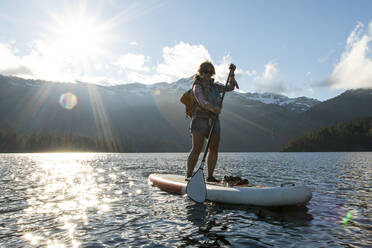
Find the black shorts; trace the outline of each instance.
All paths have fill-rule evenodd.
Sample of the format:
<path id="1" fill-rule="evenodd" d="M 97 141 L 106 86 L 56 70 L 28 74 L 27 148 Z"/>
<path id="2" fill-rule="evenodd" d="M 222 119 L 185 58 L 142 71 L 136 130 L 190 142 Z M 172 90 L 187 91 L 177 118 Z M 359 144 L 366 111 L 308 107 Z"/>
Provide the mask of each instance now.
<path id="1" fill-rule="evenodd" d="M 195 131 L 202 132 L 206 138 L 208 138 L 211 127 L 213 123 L 213 119 L 209 118 L 200 118 L 200 117 L 192 118 L 192 119 L 190 123 L 190 131 L 191 133 Z M 216 121 L 216 123 L 214 129 L 214 133 L 220 133 L 220 122 L 218 118 Z"/>

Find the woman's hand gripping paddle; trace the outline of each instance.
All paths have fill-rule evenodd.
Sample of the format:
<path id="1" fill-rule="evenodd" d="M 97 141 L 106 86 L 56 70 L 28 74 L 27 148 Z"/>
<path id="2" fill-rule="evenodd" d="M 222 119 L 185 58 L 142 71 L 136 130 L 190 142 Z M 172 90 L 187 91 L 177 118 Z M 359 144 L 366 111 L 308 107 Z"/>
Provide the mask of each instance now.
<path id="1" fill-rule="evenodd" d="M 208 141 L 205 150 L 203 158 L 199 167 L 195 173 L 193 175 L 188 183 L 186 188 L 186 192 L 189 198 L 194 201 L 198 203 L 203 203 L 205 200 L 207 195 L 206 184 L 204 178 L 204 171 L 203 171 L 205 163 L 205 159 L 208 152 L 209 145 L 213 132 L 218 115 L 217 114 L 215 118 L 214 118 L 212 126 L 208 137 Z M 230 70 L 224 89 L 221 99 L 220 105 L 222 106 L 222 102 L 225 95 L 226 89 L 229 82 L 229 80 L 236 67 L 232 64 L 231 64 L 229 68 Z"/>

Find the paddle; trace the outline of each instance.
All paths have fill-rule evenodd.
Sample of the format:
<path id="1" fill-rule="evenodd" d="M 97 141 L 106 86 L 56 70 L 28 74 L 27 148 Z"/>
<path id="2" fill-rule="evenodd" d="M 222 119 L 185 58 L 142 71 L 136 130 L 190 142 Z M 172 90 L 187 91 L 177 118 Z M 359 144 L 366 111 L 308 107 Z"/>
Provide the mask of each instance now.
<path id="1" fill-rule="evenodd" d="M 199 203 L 203 203 L 205 201 L 207 193 L 206 186 L 204 178 L 204 174 L 203 170 L 205 165 L 205 160 L 207 155 L 210 142 L 218 116 L 217 114 L 213 120 L 212 126 L 208 136 L 208 140 L 204 153 L 203 158 L 199 167 L 195 173 L 193 175 L 188 183 L 186 188 L 186 192 L 189 198 L 194 201 Z M 235 69 L 235 66 L 231 65 L 229 66 L 230 71 L 223 92 L 221 99 L 220 105 L 222 106 L 222 102 L 224 98 L 229 80 L 232 74 Z"/>

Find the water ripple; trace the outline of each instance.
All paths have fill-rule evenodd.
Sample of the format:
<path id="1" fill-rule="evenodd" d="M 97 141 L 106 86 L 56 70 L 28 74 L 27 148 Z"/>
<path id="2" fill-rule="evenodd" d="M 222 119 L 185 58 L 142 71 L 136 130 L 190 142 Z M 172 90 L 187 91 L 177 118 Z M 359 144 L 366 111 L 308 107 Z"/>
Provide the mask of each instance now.
<path id="1" fill-rule="evenodd" d="M 220 155 L 216 176 L 221 177 L 225 174 L 242 176 L 257 184 L 274 185 L 289 181 L 299 184 L 308 184 L 313 190 L 313 198 L 307 207 L 276 209 L 206 203 L 202 205 L 193 203 L 186 197 L 169 194 L 148 185 L 147 178 L 150 173 L 158 172 L 184 174 L 187 154 L 83 154 L 0 154 L 0 247 L 185 247 L 345 247 L 367 247 L 372 245 L 371 230 L 372 175 L 370 164 L 372 153 L 225 153 Z"/>

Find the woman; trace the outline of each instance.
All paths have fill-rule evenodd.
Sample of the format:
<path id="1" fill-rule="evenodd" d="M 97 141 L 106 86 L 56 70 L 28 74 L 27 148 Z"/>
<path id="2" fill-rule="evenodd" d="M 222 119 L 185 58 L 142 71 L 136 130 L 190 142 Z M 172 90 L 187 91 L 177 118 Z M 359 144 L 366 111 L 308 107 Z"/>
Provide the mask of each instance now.
<path id="1" fill-rule="evenodd" d="M 198 73 L 194 76 L 193 93 L 198 103 L 193 111 L 190 127 L 192 138 L 192 148 L 187 163 L 187 169 L 186 180 L 190 180 L 195 166 L 197 162 L 204 143 L 204 139 L 208 137 L 214 117 L 220 114 L 221 110 L 221 97 L 220 93 L 224 90 L 225 86 L 221 84 L 215 83 L 212 77 L 216 73 L 212 62 L 206 61 L 199 66 Z M 218 156 L 218 150 L 220 138 L 220 121 L 217 119 L 210 143 L 208 153 L 208 158 L 207 162 L 208 168 L 208 173 L 207 182 L 219 182 L 213 175 Z M 228 86 L 225 91 L 231 91 L 235 89 L 236 81 L 234 77 L 235 65 L 231 64 L 230 68 L 232 72 Z"/>

